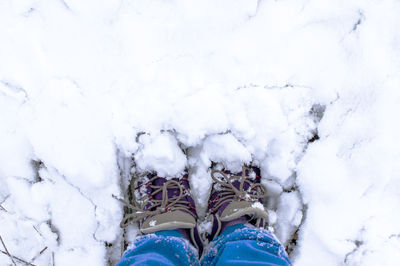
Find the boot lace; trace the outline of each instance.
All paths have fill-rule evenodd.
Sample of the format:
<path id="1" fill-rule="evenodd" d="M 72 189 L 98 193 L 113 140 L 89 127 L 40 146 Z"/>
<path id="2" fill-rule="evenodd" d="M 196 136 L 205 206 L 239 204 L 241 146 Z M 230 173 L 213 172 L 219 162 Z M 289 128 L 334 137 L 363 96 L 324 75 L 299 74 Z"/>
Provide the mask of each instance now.
<path id="1" fill-rule="evenodd" d="M 179 210 L 189 213 L 194 217 L 194 214 L 190 211 L 196 208 L 188 201 L 183 197 L 189 195 L 189 191 L 179 182 L 175 180 L 167 180 L 162 186 L 154 185 L 153 181 L 160 177 L 154 175 L 148 182 L 137 187 L 136 188 L 132 179 L 131 188 L 133 198 L 133 202 L 138 203 L 134 205 L 122 199 L 116 198 L 127 207 L 129 213 L 124 216 L 120 224 L 121 228 L 127 227 L 129 224 L 143 221 L 150 217 L 167 212 Z M 149 195 L 145 195 L 138 198 L 136 196 L 135 190 L 139 189 L 140 190 L 142 186 L 153 188 L 153 192 Z M 174 190 L 179 189 L 179 194 L 176 196 L 168 197 L 168 190 Z M 162 199 L 158 200 L 154 198 L 156 194 L 162 192 Z M 152 205 L 147 206 L 149 201 Z"/>
<path id="2" fill-rule="evenodd" d="M 212 170 L 211 175 L 212 179 L 216 182 L 217 186 L 221 186 L 220 191 L 216 197 L 211 201 L 210 201 L 209 205 L 214 204 L 213 209 L 212 207 L 211 212 L 215 211 L 225 203 L 230 202 L 235 200 L 240 201 L 253 201 L 255 202 L 262 198 L 266 197 L 266 189 L 261 183 L 257 183 L 253 181 L 249 175 L 246 175 L 246 171 L 249 173 L 254 170 L 243 165 L 241 175 L 228 174 L 224 171 L 218 170 Z M 232 183 L 237 180 L 239 183 L 239 188 Z M 244 184 L 248 184 L 248 189 L 244 189 Z M 218 174 L 219 177 L 215 176 Z"/>

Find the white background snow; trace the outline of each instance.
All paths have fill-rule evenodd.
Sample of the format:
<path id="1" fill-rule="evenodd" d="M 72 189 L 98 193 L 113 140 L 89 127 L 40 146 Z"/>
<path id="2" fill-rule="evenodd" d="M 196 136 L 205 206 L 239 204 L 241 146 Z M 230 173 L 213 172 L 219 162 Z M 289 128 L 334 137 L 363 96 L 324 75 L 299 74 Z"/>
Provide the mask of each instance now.
<path id="1" fill-rule="evenodd" d="M 212 160 L 233 169 L 250 162 L 260 165 L 269 194 L 265 203 L 270 211 L 270 222 L 277 236 L 287 248 L 294 265 L 398 265 L 400 261 L 400 127 L 400 2 L 393 0 L 334 0 L 205 0 L 201 1 L 165 0 L 0 0 L 0 236 L 16 264 L 24 265 L 19 259 L 38 265 L 108 265 L 117 262 L 123 250 L 123 243 L 130 240 L 136 231 L 124 233 L 119 227 L 124 208 L 113 196 L 124 197 L 129 178 L 137 171 L 156 170 L 165 175 L 179 175 L 187 167 L 199 210 L 203 216 L 211 182 L 208 171 Z M 0 266 L 13 264 L 9 256 L 0 252 Z"/>

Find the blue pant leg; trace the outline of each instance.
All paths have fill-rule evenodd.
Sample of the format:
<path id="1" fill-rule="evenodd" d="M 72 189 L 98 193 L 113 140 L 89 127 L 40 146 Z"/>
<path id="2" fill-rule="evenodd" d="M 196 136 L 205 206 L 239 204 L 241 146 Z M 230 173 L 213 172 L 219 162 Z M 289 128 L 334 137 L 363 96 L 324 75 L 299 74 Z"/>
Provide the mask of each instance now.
<path id="1" fill-rule="evenodd" d="M 205 254 L 201 261 L 201 265 L 292 265 L 283 247 L 270 232 L 264 229 L 247 227 L 241 224 L 228 227 L 223 233 L 210 243 L 210 246 L 205 250 Z"/>
<path id="2" fill-rule="evenodd" d="M 198 256 L 196 249 L 176 230 L 172 230 L 170 231 L 161 231 L 154 234 L 145 235 L 137 238 L 134 243 L 130 245 L 130 246 L 116 266 L 141 265 L 199 265 Z"/>

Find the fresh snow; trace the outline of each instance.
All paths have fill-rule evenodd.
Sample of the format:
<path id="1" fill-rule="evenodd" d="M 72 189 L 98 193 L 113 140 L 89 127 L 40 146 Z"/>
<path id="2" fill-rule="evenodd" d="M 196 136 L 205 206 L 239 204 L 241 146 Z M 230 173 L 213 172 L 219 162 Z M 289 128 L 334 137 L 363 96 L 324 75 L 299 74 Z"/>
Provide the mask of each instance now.
<path id="1" fill-rule="evenodd" d="M 260 167 L 268 195 L 264 203 L 269 212 L 270 227 L 287 249 L 294 265 L 397 265 L 400 260 L 400 127 L 398 121 L 400 104 L 400 2 L 395 0 L 369 1 L 347 0 L 328 1 L 312 0 L 258 0 L 150 1 L 4 0 L 0 2 L 0 238 L 0 265 L 31 263 L 38 265 L 114 265 L 138 232 L 135 225 L 123 230 L 118 226 L 123 216 L 123 206 L 116 198 L 126 198 L 130 178 L 143 171 L 156 171 L 169 177 L 179 176 L 187 169 L 199 213 L 203 218 L 212 182 L 209 169 L 213 161 L 231 169 L 240 169 L 242 164 L 252 162 Z"/>
<path id="2" fill-rule="evenodd" d="M 256 202 L 252 204 L 252 207 L 255 208 L 262 210 L 266 210 L 265 209 L 262 203 L 258 202 Z"/>

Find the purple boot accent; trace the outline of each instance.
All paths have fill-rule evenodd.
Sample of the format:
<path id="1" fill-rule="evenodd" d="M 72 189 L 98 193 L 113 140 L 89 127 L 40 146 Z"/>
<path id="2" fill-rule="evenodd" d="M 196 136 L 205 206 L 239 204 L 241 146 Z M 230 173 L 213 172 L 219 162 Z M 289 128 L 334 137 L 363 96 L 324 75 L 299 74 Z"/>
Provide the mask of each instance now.
<path id="1" fill-rule="evenodd" d="M 233 174 L 229 171 L 225 170 L 214 170 L 211 174 L 214 182 L 208 207 L 211 218 L 213 223 L 211 233 L 208 237 L 209 242 L 220 234 L 227 226 L 242 223 L 246 223 L 251 221 L 255 222 L 256 226 L 261 227 L 265 226 L 265 222 L 268 215 L 262 204 L 262 200 L 266 195 L 266 189 L 261 183 L 260 169 L 256 167 L 247 167 L 243 166 L 241 172 Z"/>

